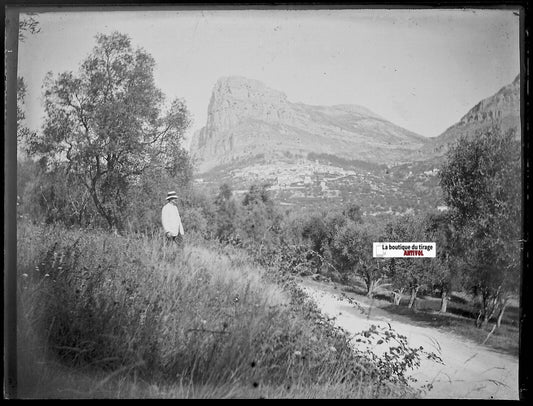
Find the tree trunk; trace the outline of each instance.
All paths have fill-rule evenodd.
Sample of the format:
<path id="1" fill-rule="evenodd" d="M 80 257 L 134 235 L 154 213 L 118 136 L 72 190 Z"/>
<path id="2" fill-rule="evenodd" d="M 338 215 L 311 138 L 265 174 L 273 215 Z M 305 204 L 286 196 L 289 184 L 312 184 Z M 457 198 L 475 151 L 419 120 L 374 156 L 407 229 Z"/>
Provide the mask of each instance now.
<path id="1" fill-rule="evenodd" d="M 488 313 L 485 313 L 483 317 L 482 323 L 481 324 L 481 328 L 483 329 L 487 326 L 489 321 L 489 317 Z"/>
<path id="2" fill-rule="evenodd" d="M 408 306 L 409 309 L 412 309 L 415 303 L 417 295 L 418 289 L 419 291 L 419 286 L 418 286 L 411 288 L 411 295 L 410 300 Z"/>
<path id="3" fill-rule="evenodd" d="M 481 292 L 481 308 L 478 316 L 476 322 L 476 327 L 484 329 L 488 323 L 490 317 L 489 314 L 489 308 L 490 304 L 489 303 L 490 299 L 489 297 L 489 293 L 486 289 L 482 289 Z"/>
<path id="4" fill-rule="evenodd" d="M 447 311 L 447 306 L 449 299 L 449 297 L 446 290 L 443 289 L 441 295 L 441 307 L 439 312 L 442 313 L 446 313 Z"/>
<path id="5" fill-rule="evenodd" d="M 499 313 L 497 317 L 496 328 L 500 328 L 504 312 L 507 305 L 508 300 L 506 300 L 501 304 L 500 308 Z"/>
<path id="6" fill-rule="evenodd" d="M 373 296 L 375 284 L 375 280 L 369 279 L 371 280 L 367 280 L 367 297 L 372 298 Z"/>
<path id="7" fill-rule="evenodd" d="M 105 209 L 98 196 L 96 188 L 97 178 L 93 178 L 91 181 L 91 185 L 89 188 L 89 192 L 92 198 L 94 203 L 97 210 L 100 214 L 107 222 L 111 231 L 114 226 L 114 222 L 112 217 L 109 212 Z"/>
<path id="8" fill-rule="evenodd" d="M 481 322 L 480 322 L 482 315 L 482 311 L 481 309 L 478 313 L 478 315 L 475 321 L 475 325 L 477 328 L 481 328 Z"/>
<path id="9" fill-rule="evenodd" d="M 395 305 L 400 305 L 402 297 L 400 292 L 392 292 L 393 296 L 393 300 Z"/>

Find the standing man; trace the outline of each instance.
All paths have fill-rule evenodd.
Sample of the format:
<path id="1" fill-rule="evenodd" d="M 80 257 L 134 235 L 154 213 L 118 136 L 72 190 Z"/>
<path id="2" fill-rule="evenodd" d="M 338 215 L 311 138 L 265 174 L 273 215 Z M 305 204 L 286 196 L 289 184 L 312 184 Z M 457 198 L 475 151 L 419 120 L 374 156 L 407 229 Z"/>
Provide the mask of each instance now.
<path id="1" fill-rule="evenodd" d="M 171 241 L 180 244 L 183 240 L 184 231 L 183 227 L 177 206 L 177 196 L 175 190 L 168 193 L 166 198 L 167 202 L 163 207 L 161 216 L 163 229 L 164 229 L 167 241 Z"/>

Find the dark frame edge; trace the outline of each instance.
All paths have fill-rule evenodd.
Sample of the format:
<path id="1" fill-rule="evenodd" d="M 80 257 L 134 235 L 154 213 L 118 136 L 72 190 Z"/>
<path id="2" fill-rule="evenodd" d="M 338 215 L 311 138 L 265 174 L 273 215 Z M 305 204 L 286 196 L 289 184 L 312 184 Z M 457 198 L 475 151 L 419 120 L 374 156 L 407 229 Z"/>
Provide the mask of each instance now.
<path id="1" fill-rule="evenodd" d="M 4 156 L 4 304 L 4 398 L 17 398 L 17 296 L 16 241 L 16 196 L 17 154 L 16 141 L 17 121 L 16 108 L 17 86 L 18 41 L 19 23 L 19 10 L 15 7 L 6 6 L 4 10 L 5 32 L 5 93 Z"/>
<path id="2" fill-rule="evenodd" d="M 519 6 L 520 32 L 520 109 L 522 144 L 522 235 L 523 248 L 521 258 L 522 267 L 520 297 L 520 317 L 519 326 L 520 330 L 519 341 L 519 399 L 523 401 L 529 398 L 531 352 L 527 344 L 530 338 L 529 325 L 527 318 L 531 304 L 529 300 L 530 268 L 530 261 L 529 254 L 531 247 L 529 228 L 531 224 L 531 217 L 529 213 L 531 208 L 531 200 L 528 195 L 531 178 L 530 160 L 531 148 L 530 126 L 531 122 L 531 106 L 529 90 L 529 69 L 531 39 L 528 30 L 531 24 L 531 18 L 528 5 L 524 3 Z"/>

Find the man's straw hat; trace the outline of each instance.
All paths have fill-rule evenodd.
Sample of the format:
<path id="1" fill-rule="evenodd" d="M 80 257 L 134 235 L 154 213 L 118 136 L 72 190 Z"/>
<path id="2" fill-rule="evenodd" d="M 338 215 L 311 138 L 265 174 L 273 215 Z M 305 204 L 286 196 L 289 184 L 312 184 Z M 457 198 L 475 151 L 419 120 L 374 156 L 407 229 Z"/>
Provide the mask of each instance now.
<path id="1" fill-rule="evenodd" d="M 177 199 L 177 195 L 175 191 L 171 191 L 167 193 L 167 195 L 166 200 L 171 201 L 169 200 Z"/>

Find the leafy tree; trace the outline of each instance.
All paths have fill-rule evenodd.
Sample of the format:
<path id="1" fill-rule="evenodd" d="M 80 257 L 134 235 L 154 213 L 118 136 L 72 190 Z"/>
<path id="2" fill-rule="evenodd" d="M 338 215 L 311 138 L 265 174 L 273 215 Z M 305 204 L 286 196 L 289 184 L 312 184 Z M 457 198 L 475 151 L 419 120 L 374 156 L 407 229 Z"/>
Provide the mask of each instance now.
<path id="1" fill-rule="evenodd" d="M 373 242 L 381 240 L 379 233 L 375 227 L 364 224 L 356 223 L 353 221 L 348 221 L 345 225 L 338 230 L 332 243 L 332 253 L 338 268 L 343 273 L 353 274 L 361 276 L 366 285 L 367 291 L 367 296 L 372 297 L 378 284 L 386 277 L 387 269 L 380 259 L 373 258 Z"/>
<path id="2" fill-rule="evenodd" d="M 343 213 L 336 210 L 332 210 L 327 213 L 324 220 L 327 230 L 328 237 L 327 240 L 328 244 L 331 244 L 335 236 L 340 229 L 347 224 L 348 221 L 351 221 L 349 217 L 348 217 Z"/>
<path id="3" fill-rule="evenodd" d="M 480 310 L 477 325 L 483 327 L 498 310 L 498 325 L 510 297 L 518 292 L 520 278 L 521 222 L 521 197 L 520 144 L 513 129 L 505 133 L 498 127 L 494 126 L 481 132 L 474 138 L 461 137 L 450 149 L 447 154 L 447 160 L 440 172 L 440 183 L 443 190 L 446 204 L 452 208 L 452 222 L 462 246 L 462 260 L 466 265 L 466 278 L 468 285 L 480 298 Z"/>
<path id="4" fill-rule="evenodd" d="M 242 209 L 240 213 L 238 225 L 241 237 L 244 239 L 247 245 L 257 249 L 256 254 L 261 260 L 263 255 L 268 255 L 272 253 L 275 248 L 279 246 L 281 233 L 281 216 L 276 209 L 274 202 L 270 197 L 267 184 L 263 185 L 252 185 L 244 196 L 242 202 Z"/>
<path id="5" fill-rule="evenodd" d="M 362 215 L 361 211 L 360 206 L 354 203 L 349 203 L 345 208 L 343 211 L 343 215 L 352 221 L 356 223 L 358 223 L 362 222 Z"/>
<path id="6" fill-rule="evenodd" d="M 410 297 L 408 308 L 413 308 L 419 291 L 424 286 L 431 282 L 429 269 L 432 265 L 433 260 L 430 258 L 390 258 L 387 263 L 393 286 L 401 292 L 405 289 L 409 289 Z M 425 233 L 424 224 L 422 220 L 412 215 L 405 215 L 387 223 L 385 230 L 387 241 L 396 242 L 406 242 L 425 241 L 426 237 Z"/>
<path id="7" fill-rule="evenodd" d="M 188 166 L 189 157 L 182 149 L 183 134 L 190 124 L 190 116 L 183 101 L 176 98 L 166 109 L 162 92 L 155 86 L 153 73 L 155 65 L 154 59 L 143 49 L 134 49 L 128 36 L 115 32 L 109 35 L 96 35 L 96 45 L 91 54 L 83 61 L 77 74 L 66 72 L 60 74 L 54 79 L 50 72 L 44 82 L 44 92 L 46 119 L 42 132 L 29 138 L 29 154 L 48 157 L 49 167 L 64 166 L 88 192 L 97 211 L 105 220 L 110 228 L 123 229 L 125 211 L 128 205 L 128 191 L 139 183 L 141 175 L 151 167 L 159 167 L 172 177 L 182 174 Z"/>
<path id="8" fill-rule="evenodd" d="M 430 263 L 428 269 L 430 281 L 433 287 L 440 290 L 441 298 L 441 304 L 440 313 L 446 313 L 447 309 L 447 305 L 453 288 L 460 285 L 458 270 L 462 264 L 451 255 L 455 248 L 456 240 L 454 237 L 449 214 L 445 212 L 443 213 L 429 213 L 425 219 L 425 231 L 426 241 L 436 243 L 436 257 Z"/>
<path id="9" fill-rule="evenodd" d="M 18 77 L 17 80 L 17 141 L 20 142 L 34 135 L 35 133 L 31 131 L 28 127 L 24 125 L 25 115 L 25 108 L 24 110 L 26 91 L 26 85 L 22 77 Z"/>
<path id="10" fill-rule="evenodd" d="M 35 135 L 23 123 L 25 116 L 24 108 L 26 92 L 27 92 L 26 86 L 23 77 L 17 77 L 17 141 L 19 142 L 26 138 Z M 28 14 L 19 20 L 19 41 L 24 42 L 28 34 L 32 35 L 40 32 L 39 24 L 32 14 Z"/>
<path id="11" fill-rule="evenodd" d="M 35 34 L 40 32 L 39 22 L 36 19 L 32 13 L 28 13 L 20 19 L 19 24 L 19 41 L 23 42 L 26 38 L 27 34 Z"/>
<path id="12" fill-rule="evenodd" d="M 237 203 L 235 201 L 231 187 L 227 184 L 222 184 L 219 189 L 219 192 L 215 200 L 216 214 L 216 225 L 215 236 L 220 242 L 239 243 L 240 239 L 237 234 L 236 221 L 239 215 Z"/>
<path id="13" fill-rule="evenodd" d="M 313 267 L 318 271 L 320 270 L 328 254 L 330 235 L 325 219 L 326 215 L 325 213 L 313 213 L 304 219 L 304 225 L 302 229 L 302 236 L 309 246 L 310 252 L 309 259 Z"/>
<path id="14" fill-rule="evenodd" d="M 229 201 L 232 196 L 233 192 L 231 186 L 226 183 L 225 183 L 221 185 L 219 189 L 219 193 L 216 198 L 215 202 L 218 206 L 219 205 L 225 201 Z"/>
<path id="15" fill-rule="evenodd" d="M 250 206 L 250 205 L 263 203 L 269 207 L 272 207 L 272 201 L 269 194 L 268 189 L 268 184 L 258 185 L 254 184 L 250 186 L 249 191 L 245 194 L 242 202 L 243 206 Z"/>

